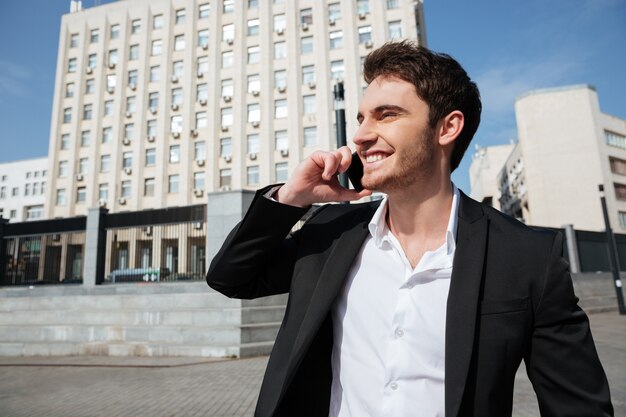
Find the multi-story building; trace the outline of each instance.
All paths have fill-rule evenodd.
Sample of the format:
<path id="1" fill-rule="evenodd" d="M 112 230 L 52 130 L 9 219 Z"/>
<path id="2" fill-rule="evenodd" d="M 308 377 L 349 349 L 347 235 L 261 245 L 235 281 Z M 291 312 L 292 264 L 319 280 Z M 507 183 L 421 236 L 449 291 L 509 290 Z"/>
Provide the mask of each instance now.
<path id="1" fill-rule="evenodd" d="M 0 216 L 13 222 L 17 222 L 42 219 L 44 215 L 45 197 L 48 179 L 47 170 L 48 158 L 37 158 L 0 164 Z"/>
<path id="2" fill-rule="evenodd" d="M 470 195 L 473 199 L 483 202 L 500 210 L 500 189 L 494 180 L 497 176 L 512 150 L 515 145 L 509 144 L 485 147 L 478 147 L 472 156 L 472 160 L 469 171 L 471 192 Z"/>
<path id="3" fill-rule="evenodd" d="M 605 229 L 598 185 L 604 186 L 611 227 L 621 233 L 626 232 L 626 120 L 600 112 L 597 92 L 590 85 L 576 85 L 566 87 L 532 91 L 518 98 L 515 107 L 519 140 L 494 180 L 499 184 L 501 194 L 500 201 L 502 211 L 519 218 L 529 224 L 556 228 L 571 223 L 576 229 L 600 231 Z"/>
<path id="4" fill-rule="evenodd" d="M 105 206 L 113 211 L 188 205 L 204 201 L 204 193 L 230 189 L 254 189 L 263 184 L 283 181 L 300 160 L 316 150 L 336 147 L 332 88 L 340 79 L 345 85 L 348 136 L 357 128 L 354 116 L 364 85 L 361 75 L 362 60 L 369 51 L 391 39 L 411 38 L 425 44 L 424 20 L 421 1 L 397 0 L 260 1 L 156 0 L 123 0 L 96 7 L 76 10 L 62 17 L 49 150 L 49 218 L 86 214 L 88 207 Z"/>

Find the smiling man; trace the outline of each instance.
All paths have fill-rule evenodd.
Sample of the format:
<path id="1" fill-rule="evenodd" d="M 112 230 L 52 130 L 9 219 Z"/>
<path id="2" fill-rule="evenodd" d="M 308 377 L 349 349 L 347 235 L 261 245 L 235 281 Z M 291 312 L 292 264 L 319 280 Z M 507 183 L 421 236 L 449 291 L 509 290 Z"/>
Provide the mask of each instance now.
<path id="1" fill-rule="evenodd" d="M 587 318 L 577 304 L 567 266 L 561 256 L 562 240 L 556 233 L 536 231 L 468 198 L 451 183 L 450 176 L 462 158 L 478 126 L 481 109 L 479 91 L 456 60 L 406 41 L 386 44 L 365 58 L 364 73 L 368 86 L 362 98 L 357 117 L 360 125 L 353 140 L 364 167 L 361 193 L 340 187 L 336 173 L 345 172 L 353 159 L 349 147 L 332 152 L 318 152 L 303 160 L 285 184 L 260 189 L 243 221 L 231 233 L 210 266 L 206 279 L 210 286 L 231 297 L 252 298 L 289 292 L 288 307 L 269 362 L 254 416 L 311 416 L 354 417 L 377 416 L 462 417 L 511 416 L 515 372 L 524 359 L 543 416 L 612 416 L 612 409 L 607 382 L 593 343 Z M 298 232 L 288 233 L 313 203 L 358 200 L 374 191 L 386 193 L 383 201 L 348 205 L 328 204 L 317 210 Z"/>

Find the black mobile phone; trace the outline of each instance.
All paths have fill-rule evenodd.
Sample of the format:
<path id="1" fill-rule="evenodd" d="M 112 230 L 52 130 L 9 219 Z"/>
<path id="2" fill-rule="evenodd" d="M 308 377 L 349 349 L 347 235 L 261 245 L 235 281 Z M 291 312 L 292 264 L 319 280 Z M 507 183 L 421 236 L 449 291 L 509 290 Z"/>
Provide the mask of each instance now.
<path id="1" fill-rule="evenodd" d="M 363 167 L 362 162 L 356 151 L 352 155 L 352 161 L 349 167 L 346 172 L 347 175 L 355 190 L 359 192 L 363 190 L 363 187 L 361 183 L 361 179 L 363 175 Z"/>

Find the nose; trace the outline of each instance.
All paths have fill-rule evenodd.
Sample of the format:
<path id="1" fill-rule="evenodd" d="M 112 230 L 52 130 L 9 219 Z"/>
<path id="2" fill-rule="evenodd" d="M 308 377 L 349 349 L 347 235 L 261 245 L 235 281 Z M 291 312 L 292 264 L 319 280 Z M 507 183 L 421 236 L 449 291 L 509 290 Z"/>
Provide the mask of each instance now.
<path id="1" fill-rule="evenodd" d="M 357 146 L 361 147 L 366 146 L 370 143 L 375 141 L 379 137 L 376 133 L 372 128 L 372 127 L 367 121 L 363 121 L 355 133 L 353 141 Z"/>

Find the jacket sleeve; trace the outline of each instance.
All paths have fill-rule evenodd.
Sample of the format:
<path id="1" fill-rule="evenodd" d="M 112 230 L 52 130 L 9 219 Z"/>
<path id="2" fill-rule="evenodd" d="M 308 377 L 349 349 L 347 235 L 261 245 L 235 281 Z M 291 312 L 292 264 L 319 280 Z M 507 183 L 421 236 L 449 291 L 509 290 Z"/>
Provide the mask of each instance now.
<path id="1" fill-rule="evenodd" d="M 211 262 L 206 278 L 208 285 L 212 288 L 231 298 L 249 299 L 288 292 L 296 258 L 298 233 L 289 235 L 290 231 L 297 222 L 307 212 L 308 208 L 300 208 L 278 203 L 263 196 L 271 187 L 267 187 L 258 191 L 242 221 L 231 231 L 221 248 Z"/>
<path id="2" fill-rule="evenodd" d="M 553 243 L 549 264 L 546 269 L 542 292 L 535 313 L 535 324 L 529 353 L 525 359 L 528 374 L 537 395 L 540 410 L 542 417 L 553 416 L 586 417 L 613 416 L 613 412 L 607 379 L 597 354 L 591 333 L 587 316 L 577 305 L 578 299 L 575 295 L 567 263 L 562 257 L 562 237 L 558 233 Z"/>

